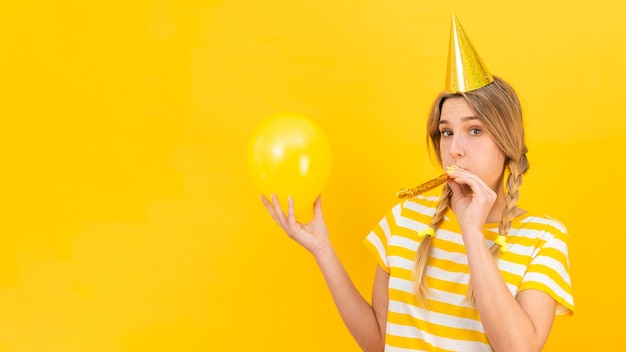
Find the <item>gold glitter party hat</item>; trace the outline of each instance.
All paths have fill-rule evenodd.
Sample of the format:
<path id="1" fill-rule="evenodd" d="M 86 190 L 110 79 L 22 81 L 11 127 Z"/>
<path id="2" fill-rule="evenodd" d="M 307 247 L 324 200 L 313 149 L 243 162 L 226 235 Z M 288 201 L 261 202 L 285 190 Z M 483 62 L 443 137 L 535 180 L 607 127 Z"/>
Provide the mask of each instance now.
<path id="1" fill-rule="evenodd" d="M 446 90 L 452 93 L 471 91 L 485 86 L 492 82 L 493 78 L 475 50 L 471 42 L 465 33 L 455 14 L 452 12 L 452 20 L 450 38 L 448 64 L 446 78 Z"/>

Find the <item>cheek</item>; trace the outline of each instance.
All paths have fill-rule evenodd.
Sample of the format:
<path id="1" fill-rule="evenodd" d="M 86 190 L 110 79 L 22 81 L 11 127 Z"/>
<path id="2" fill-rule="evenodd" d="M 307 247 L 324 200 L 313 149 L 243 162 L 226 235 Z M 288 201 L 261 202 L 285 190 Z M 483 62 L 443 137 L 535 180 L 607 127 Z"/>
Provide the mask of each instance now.
<path id="1" fill-rule="evenodd" d="M 449 147 L 446 142 L 442 141 L 439 145 L 439 154 L 443 160 L 447 158 L 449 159 L 450 157 L 449 151 Z"/>
<path id="2" fill-rule="evenodd" d="M 493 175 L 494 178 L 498 178 L 502 175 L 504 168 L 505 160 L 506 160 L 504 155 L 500 153 L 493 155 L 491 162 L 487 165 L 486 165 L 490 171 Z"/>
<path id="3" fill-rule="evenodd" d="M 482 153 L 476 153 L 474 156 L 478 159 L 474 159 L 483 171 L 485 177 L 494 178 L 497 176 L 495 175 L 502 172 L 504 165 L 505 157 L 503 153 L 498 149 L 494 150 L 493 148 L 486 148 L 482 150 Z"/>
<path id="4" fill-rule="evenodd" d="M 450 165 L 453 161 L 449 153 L 444 148 L 440 148 L 439 153 L 439 155 L 443 165 Z"/>

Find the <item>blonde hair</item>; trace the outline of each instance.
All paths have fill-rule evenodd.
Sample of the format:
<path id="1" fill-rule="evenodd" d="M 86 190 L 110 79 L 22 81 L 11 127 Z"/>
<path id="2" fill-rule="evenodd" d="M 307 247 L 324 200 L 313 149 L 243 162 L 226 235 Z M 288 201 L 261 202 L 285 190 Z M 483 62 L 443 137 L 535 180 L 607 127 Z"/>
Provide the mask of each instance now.
<path id="1" fill-rule="evenodd" d="M 432 106 L 427 126 L 427 135 L 430 150 L 435 154 L 441 166 L 439 121 L 443 104 L 448 98 L 463 97 L 476 113 L 478 119 L 483 122 L 506 157 L 503 174 L 508 167 L 508 176 L 506 182 L 506 202 L 499 225 L 499 234 L 503 236 L 508 235 L 519 197 L 519 192 L 522 182 L 522 175 L 528 171 L 529 165 L 526 155 L 527 149 L 525 142 L 521 106 L 517 95 L 511 86 L 499 77 L 494 76 L 494 81 L 486 86 L 469 92 L 451 94 L 447 92 L 441 93 L 434 102 Z M 418 301 L 425 306 L 427 293 L 426 274 L 427 263 L 432 251 L 432 240 L 431 236 L 425 236 L 421 242 L 417 251 L 412 277 Z M 433 230 L 437 228 L 450 204 L 451 189 L 445 184 L 438 205 L 429 225 Z M 499 259 L 499 246 L 495 244 L 490 248 L 495 260 Z M 468 286 L 467 298 L 473 302 L 473 290 Z"/>

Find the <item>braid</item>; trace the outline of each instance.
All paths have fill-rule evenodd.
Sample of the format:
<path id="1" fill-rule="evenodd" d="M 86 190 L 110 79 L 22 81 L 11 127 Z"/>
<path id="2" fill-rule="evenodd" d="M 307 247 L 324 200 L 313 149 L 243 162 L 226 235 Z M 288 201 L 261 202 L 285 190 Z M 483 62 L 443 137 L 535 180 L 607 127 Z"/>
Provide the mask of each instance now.
<path id="1" fill-rule="evenodd" d="M 426 294 L 427 290 L 426 275 L 427 264 L 432 252 L 432 238 L 429 236 L 425 236 L 420 243 L 416 255 L 412 276 L 414 287 L 418 302 L 419 302 L 426 306 Z M 436 229 L 437 225 L 443 220 L 445 212 L 449 205 L 452 192 L 449 186 L 445 184 L 437 207 L 429 226 L 434 229 Z"/>
<path id="2" fill-rule="evenodd" d="M 502 213 L 502 218 L 499 227 L 499 231 L 500 235 L 505 236 L 508 234 L 511 226 L 511 221 L 515 215 L 515 210 L 519 197 L 519 192 L 522 182 L 522 174 L 518 162 L 510 159 L 509 164 L 510 173 L 507 180 L 506 189 L 506 203 Z"/>

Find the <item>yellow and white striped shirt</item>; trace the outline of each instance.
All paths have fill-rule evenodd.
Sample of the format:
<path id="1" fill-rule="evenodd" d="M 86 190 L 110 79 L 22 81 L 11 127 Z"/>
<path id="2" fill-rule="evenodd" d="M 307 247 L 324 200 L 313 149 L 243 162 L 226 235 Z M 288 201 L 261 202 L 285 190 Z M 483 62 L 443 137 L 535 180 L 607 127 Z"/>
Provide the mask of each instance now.
<path id="1" fill-rule="evenodd" d="M 452 211 L 448 210 L 433 239 L 433 250 L 428 262 L 426 277 L 428 288 L 427 298 L 428 310 L 421 307 L 416 300 L 411 275 L 419 242 L 417 231 L 427 229 L 438 202 L 438 197 L 420 197 L 407 200 L 393 207 L 365 239 L 365 243 L 373 250 L 382 268 L 390 273 L 389 286 L 389 301 L 386 336 L 386 351 L 492 351 L 475 306 L 465 300 L 469 279 L 469 270 L 465 248 L 455 215 Z M 500 254 L 499 266 L 500 271 L 511 293 L 515 297 L 521 290 L 532 289 L 544 291 L 557 301 L 557 314 L 572 314 L 574 306 L 570 280 L 567 242 L 569 237 L 565 228 L 559 221 L 546 216 L 537 216 L 528 212 L 513 220 L 507 239 L 508 252 Z M 491 246 L 498 233 L 498 223 L 485 224 L 484 232 L 487 245 Z"/>

